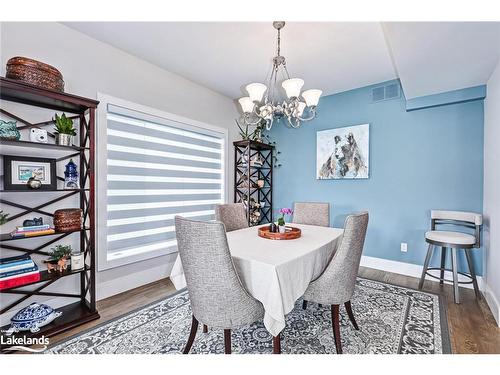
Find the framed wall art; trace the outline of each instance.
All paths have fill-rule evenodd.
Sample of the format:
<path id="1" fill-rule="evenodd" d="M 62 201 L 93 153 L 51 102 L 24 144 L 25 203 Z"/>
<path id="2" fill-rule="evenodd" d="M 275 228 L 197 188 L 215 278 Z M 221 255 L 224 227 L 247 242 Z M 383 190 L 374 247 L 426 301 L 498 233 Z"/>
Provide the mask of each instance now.
<path id="1" fill-rule="evenodd" d="M 363 124 L 359 125 L 330 129 L 317 132 L 317 159 L 316 172 L 317 179 L 365 179 L 369 177 L 369 124 Z"/>
<path id="2" fill-rule="evenodd" d="M 31 189 L 28 182 L 31 178 L 35 179 L 42 184 L 37 184 L 39 190 L 57 190 L 56 159 L 30 157 L 18 156 L 4 155 L 3 159 L 4 175 L 4 190 L 26 190 Z"/>

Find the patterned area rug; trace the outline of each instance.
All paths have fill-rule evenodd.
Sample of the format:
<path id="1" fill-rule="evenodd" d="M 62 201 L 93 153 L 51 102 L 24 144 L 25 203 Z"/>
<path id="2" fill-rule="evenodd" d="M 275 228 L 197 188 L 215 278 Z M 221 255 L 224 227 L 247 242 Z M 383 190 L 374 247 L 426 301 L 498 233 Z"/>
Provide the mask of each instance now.
<path id="1" fill-rule="evenodd" d="M 354 330 L 343 307 L 341 307 L 341 339 L 344 353 L 356 354 L 369 353 L 391 354 L 400 353 L 415 353 L 428 354 L 451 353 L 445 310 L 439 296 L 393 285 L 359 278 L 352 301 L 353 309 L 360 331 Z M 157 302 L 73 337 L 49 349 L 44 353 L 91 354 L 132 353 L 180 353 L 188 337 L 191 320 L 191 313 L 188 293 L 184 290 L 164 300 Z M 293 310 L 287 316 L 286 327 L 282 333 L 282 352 L 292 354 L 306 353 L 319 354 L 335 354 L 330 307 L 310 303 L 306 310 L 302 310 L 300 299 Z M 232 331 L 232 353 L 272 353 L 272 338 L 260 321 L 251 325 Z M 224 353 L 223 330 L 211 330 L 205 335 L 200 327 L 191 353 Z"/>

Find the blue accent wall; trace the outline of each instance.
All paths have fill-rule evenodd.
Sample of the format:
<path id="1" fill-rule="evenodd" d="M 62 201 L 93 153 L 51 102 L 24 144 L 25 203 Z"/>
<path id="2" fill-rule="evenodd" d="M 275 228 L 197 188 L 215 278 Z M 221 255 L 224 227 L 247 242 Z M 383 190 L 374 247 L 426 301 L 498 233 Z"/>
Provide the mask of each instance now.
<path id="1" fill-rule="evenodd" d="M 363 255 L 422 265 L 427 248 L 423 235 L 430 225 L 430 209 L 466 210 L 482 212 L 483 200 L 483 101 L 479 100 L 407 112 L 404 98 L 371 103 L 371 89 L 379 84 L 324 97 L 320 100 L 317 119 L 303 124 L 300 129 L 289 129 L 282 123 L 275 123 L 270 133 L 271 138 L 277 142 L 280 161 L 283 166 L 275 170 L 274 195 L 274 208 L 292 207 L 294 201 L 328 201 L 331 205 L 331 223 L 336 227 L 342 227 L 346 214 L 367 209 L 371 216 Z M 316 180 L 316 131 L 365 123 L 370 123 L 370 178 L 362 180 Z M 482 249 L 474 251 L 476 273 L 482 275 Z M 400 250 L 400 242 L 408 242 L 408 252 L 403 254 Z M 462 270 L 466 260 L 462 256 L 459 260 Z M 439 262 L 435 252 L 432 263 Z"/>

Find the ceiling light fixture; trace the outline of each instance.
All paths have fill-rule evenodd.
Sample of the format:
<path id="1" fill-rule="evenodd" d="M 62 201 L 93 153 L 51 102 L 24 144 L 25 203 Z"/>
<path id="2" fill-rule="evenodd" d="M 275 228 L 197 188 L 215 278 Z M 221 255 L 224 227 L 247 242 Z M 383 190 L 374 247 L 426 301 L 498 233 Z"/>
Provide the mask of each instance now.
<path id="1" fill-rule="evenodd" d="M 304 80 L 297 78 L 290 78 L 287 68 L 285 57 L 280 55 L 280 31 L 285 25 L 285 21 L 274 21 L 273 26 L 277 31 L 277 55 L 273 59 L 273 64 L 269 79 L 267 81 L 267 85 L 260 83 L 254 83 L 248 84 L 245 88 L 249 95 L 238 100 L 243 112 L 238 122 L 239 124 L 250 125 L 257 125 L 265 121 L 266 130 L 270 130 L 275 120 L 279 121 L 281 118 L 286 117 L 286 125 L 293 128 L 299 128 L 302 121 L 310 121 L 316 117 L 316 110 L 322 91 L 317 89 L 311 89 L 301 92 L 301 90 L 304 84 Z M 285 92 L 287 98 L 280 102 L 280 97 L 278 89 L 278 79 L 279 74 L 283 79 L 281 85 Z"/>

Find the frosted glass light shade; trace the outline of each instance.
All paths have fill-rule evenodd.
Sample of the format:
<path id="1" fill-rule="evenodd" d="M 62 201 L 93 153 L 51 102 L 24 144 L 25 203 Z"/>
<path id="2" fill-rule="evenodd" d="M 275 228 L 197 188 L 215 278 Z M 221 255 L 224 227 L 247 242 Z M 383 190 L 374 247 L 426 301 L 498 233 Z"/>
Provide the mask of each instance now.
<path id="1" fill-rule="evenodd" d="M 286 94 L 288 98 L 299 97 L 300 93 L 301 90 L 304 84 L 304 80 L 297 78 L 292 78 L 286 80 L 282 82 L 282 86 L 285 90 Z"/>
<path id="2" fill-rule="evenodd" d="M 297 116 L 297 117 L 301 117 L 303 113 L 306 106 L 306 103 L 302 102 L 299 102 L 296 110 Z"/>
<path id="3" fill-rule="evenodd" d="M 248 84 L 245 88 L 249 95 L 250 99 L 254 102 L 260 102 L 262 99 L 264 94 L 267 89 L 267 86 L 261 83 L 250 83 L 252 84 Z"/>
<path id="4" fill-rule="evenodd" d="M 243 97 L 238 100 L 238 101 L 244 113 L 250 113 L 253 111 L 254 105 L 254 104 L 250 97 Z"/>
<path id="5" fill-rule="evenodd" d="M 319 101 L 320 96 L 322 95 L 322 91 L 317 89 L 310 89 L 303 92 L 302 95 L 308 107 L 309 106 L 317 106 Z"/>

